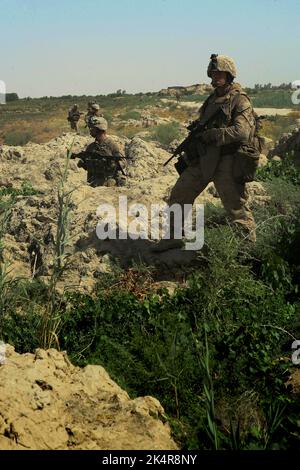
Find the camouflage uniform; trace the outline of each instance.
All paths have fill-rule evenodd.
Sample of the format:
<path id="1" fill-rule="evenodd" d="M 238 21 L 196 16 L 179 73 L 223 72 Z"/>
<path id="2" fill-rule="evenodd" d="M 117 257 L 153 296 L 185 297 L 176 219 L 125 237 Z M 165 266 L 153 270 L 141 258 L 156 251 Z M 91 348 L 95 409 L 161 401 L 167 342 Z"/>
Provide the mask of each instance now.
<path id="1" fill-rule="evenodd" d="M 216 89 L 204 103 L 200 110 L 200 120 L 205 121 L 214 116 L 218 109 L 224 111 L 217 114 L 211 129 L 206 130 L 201 136 L 207 145 L 207 154 L 192 159 L 190 164 L 180 176 L 171 192 L 169 204 L 179 203 L 183 208 L 183 204 L 193 204 L 197 196 L 205 189 L 209 182 L 213 181 L 225 208 L 231 217 L 234 223 L 243 228 L 251 240 L 255 241 L 255 223 L 247 202 L 248 196 L 245 182 L 235 179 L 234 174 L 235 153 L 241 144 L 246 144 L 253 142 L 255 129 L 255 119 L 253 110 L 250 100 L 239 84 L 230 83 L 224 96 L 218 96 Z M 195 142 L 195 149 L 197 154 L 197 142 Z"/>
<path id="2" fill-rule="evenodd" d="M 93 187 L 100 186 L 107 186 L 124 185 L 124 177 L 122 174 L 118 160 L 110 157 L 115 157 L 123 159 L 118 145 L 108 136 L 104 141 L 100 142 L 96 141 L 92 143 L 86 148 L 85 152 L 87 156 L 81 166 L 87 170 L 87 182 L 91 184 Z"/>
<path id="3" fill-rule="evenodd" d="M 100 106 L 95 103 L 92 103 L 84 119 L 85 119 L 86 127 L 91 128 L 94 126 L 94 120 L 100 117 L 103 117 L 103 114 L 100 113 Z"/>
<path id="4" fill-rule="evenodd" d="M 78 131 L 78 121 L 80 120 L 81 114 L 79 110 L 77 105 L 74 105 L 73 107 L 69 109 L 68 116 L 67 120 L 70 122 L 71 129 L 76 131 L 77 133 Z"/>

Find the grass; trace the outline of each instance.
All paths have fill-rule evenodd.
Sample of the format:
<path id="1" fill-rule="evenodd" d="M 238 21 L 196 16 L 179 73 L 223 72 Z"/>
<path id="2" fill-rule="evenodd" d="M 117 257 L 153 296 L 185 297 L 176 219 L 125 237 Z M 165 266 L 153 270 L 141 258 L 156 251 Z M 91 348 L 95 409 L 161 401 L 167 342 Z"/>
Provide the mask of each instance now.
<path id="1" fill-rule="evenodd" d="M 77 103 L 81 111 L 85 112 L 88 101 L 93 100 L 98 102 L 104 115 L 111 125 L 114 117 L 120 115 L 126 119 L 140 119 L 140 114 L 146 106 L 156 106 L 161 104 L 161 98 L 154 94 L 142 94 L 130 95 L 126 94 L 121 96 L 79 96 L 47 97 L 32 99 L 25 98 L 10 102 L 0 107 L 0 142 L 10 145 L 24 145 L 29 141 L 42 143 L 71 130 L 66 118 L 68 110 L 72 104 Z M 258 107 L 281 107 L 294 108 L 296 113 L 299 112 L 299 107 L 292 105 L 289 90 L 250 90 L 254 105 Z M 165 114 L 163 108 L 156 108 L 155 113 L 163 117 L 169 117 L 175 120 L 188 120 L 188 113 L 179 109 L 176 105 Z M 277 122 L 266 128 L 267 136 L 273 138 L 277 137 L 285 125 L 279 118 Z M 187 95 L 180 99 L 184 101 L 202 102 L 207 96 Z M 81 132 L 85 134 L 83 119 L 81 119 L 79 125 Z M 113 132 L 122 135 L 124 130 L 112 128 Z"/>
<path id="2" fill-rule="evenodd" d="M 17 146 L 22 146 L 26 144 L 32 140 L 33 136 L 33 134 L 29 131 L 23 131 L 25 132 L 19 131 L 9 131 L 5 136 L 5 141 L 4 141 L 6 145 Z"/>
<path id="3" fill-rule="evenodd" d="M 153 140 L 155 140 L 162 144 L 163 146 L 167 147 L 172 141 L 176 139 L 180 139 L 182 135 L 180 124 L 177 122 L 172 122 L 165 124 L 161 124 L 153 128 L 151 135 Z"/>
<path id="4" fill-rule="evenodd" d="M 21 186 L 20 188 L 8 187 L 1 187 L 0 190 L 0 197 L 3 196 L 12 196 L 13 199 L 17 196 L 26 196 L 43 194 L 39 190 L 32 187 L 31 183 L 27 181 L 23 181 Z"/>
<path id="5" fill-rule="evenodd" d="M 126 111 L 126 112 L 120 115 L 120 119 L 125 120 L 133 119 L 134 120 L 140 120 L 141 118 L 141 113 L 137 111 Z"/>
<path id="6" fill-rule="evenodd" d="M 275 116 L 270 116 L 265 120 L 263 120 L 261 134 L 271 139 L 275 142 L 280 139 L 281 134 L 291 132 L 295 127 L 295 120 L 298 113 L 291 113 L 287 116 L 281 116 L 277 115 Z"/>
<path id="7" fill-rule="evenodd" d="M 254 94 L 252 93 L 250 94 L 255 107 L 263 107 L 286 108 L 293 108 L 297 109 L 297 106 L 292 104 L 291 95 L 291 91 L 287 90 L 276 90 L 278 91 L 270 90 L 264 90 L 258 92 Z"/>
<path id="8" fill-rule="evenodd" d="M 47 284 L 36 272 L 30 279 L 12 279 L 5 258 L 5 236 L 9 231 L 10 215 L 17 196 L 38 193 L 27 182 L 20 189 L 2 188 L 0 192 L 0 338 L 13 345 L 18 352 L 29 352 L 40 346 L 66 350 L 74 363 L 80 366 L 93 363 L 103 365 L 109 373 L 132 397 L 152 395 L 159 399 L 165 409 L 175 437 L 181 448 L 207 450 L 298 449 L 300 440 L 299 401 L 286 384 L 294 368 L 290 361 L 292 341 L 300 337 L 300 307 L 299 286 L 300 264 L 300 174 L 288 155 L 282 162 L 273 162 L 258 171 L 257 179 L 267 187 L 270 200 L 263 204 L 254 204 L 253 209 L 258 228 L 258 240 L 255 246 L 249 246 L 241 241 L 227 224 L 224 210 L 210 206 L 206 208 L 205 247 L 198 254 L 198 265 L 185 274 L 186 282 L 171 294 L 165 289 L 155 287 L 158 274 L 152 267 L 135 265 L 124 271 L 116 264 L 112 273 L 103 275 L 92 293 L 86 294 L 72 290 L 59 293 L 58 286 L 68 265 L 69 223 L 72 212 L 72 193 L 66 190 L 68 159 L 58 192 L 58 215 L 51 278 Z M 64 110 L 73 102 L 73 96 L 60 99 L 22 100 L 8 104 L 5 114 L 0 107 L 0 118 L 6 131 L 12 124 L 13 113 L 18 109 L 23 120 L 28 114 L 30 125 L 37 124 L 36 139 L 62 130 L 58 127 L 66 124 Z M 136 109 L 159 102 L 156 96 L 100 97 L 98 101 L 106 114 L 126 113 L 131 105 Z M 155 128 L 155 138 L 165 146 L 179 136 L 180 128 L 177 123 Z M 290 126 L 295 116 L 270 120 L 276 128 L 269 127 L 269 134 L 275 135 L 277 130 Z M 88 97 L 82 97 L 78 102 L 83 110 Z M 137 129 L 128 128 L 128 135 Z"/>
<path id="9" fill-rule="evenodd" d="M 73 190 L 67 190 L 66 185 L 68 176 L 69 164 L 72 151 L 72 147 L 68 149 L 64 172 L 62 173 L 59 184 L 57 193 L 58 205 L 58 213 L 56 235 L 54 243 L 54 256 L 52 266 L 52 271 L 48 288 L 48 299 L 43 316 L 42 325 L 42 347 L 47 349 L 55 345 L 59 346 L 59 342 L 57 333 L 61 322 L 60 310 L 60 306 L 63 301 L 63 296 L 59 296 L 57 292 L 58 284 L 67 268 L 70 256 L 67 250 L 68 245 L 70 242 L 70 236 L 69 229 L 73 206 L 72 201 L 72 194 Z"/>
<path id="10" fill-rule="evenodd" d="M 206 228 L 204 249 L 198 253 L 199 264 L 188 277 L 185 285 L 180 286 L 172 295 L 165 289 L 155 287 L 156 271 L 150 267 L 136 265 L 124 272 L 116 263 L 113 273 L 101 276 L 92 295 L 71 291 L 59 295 L 54 287 L 66 267 L 67 233 L 70 203 L 68 193 L 61 192 L 56 244 L 53 286 L 45 284 L 37 277 L 26 281 L 6 284 L 1 299 L 9 299 L 2 308 L 1 337 L 15 346 L 19 352 L 28 352 L 41 345 L 53 345 L 68 352 L 73 362 L 78 365 L 101 364 L 119 384 L 133 396 L 152 395 L 160 400 L 166 411 L 176 439 L 183 449 L 262 449 L 297 449 L 300 441 L 299 402 L 286 383 L 293 369 L 290 359 L 292 341 L 300 336 L 300 304 L 298 280 L 300 269 L 299 237 L 300 233 L 299 217 L 300 211 L 299 179 L 289 180 L 284 170 L 271 167 L 267 174 L 261 169 L 258 177 L 269 186 L 270 201 L 263 205 L 253 206 L 258 228 L 258 243 L 254 246 L 245 245 L 226 224 L 220 225 L 223 215 L 218 211 L 207 211 L 210 222 Z M 46 312 L 51 320 L 46 324 L 48 342 L 44 343 L 41 333 Z M 3 220 L 9 221 L 9 206 L 7 211 Z M 8 229 L 5 221 L 2 234 Z"/>

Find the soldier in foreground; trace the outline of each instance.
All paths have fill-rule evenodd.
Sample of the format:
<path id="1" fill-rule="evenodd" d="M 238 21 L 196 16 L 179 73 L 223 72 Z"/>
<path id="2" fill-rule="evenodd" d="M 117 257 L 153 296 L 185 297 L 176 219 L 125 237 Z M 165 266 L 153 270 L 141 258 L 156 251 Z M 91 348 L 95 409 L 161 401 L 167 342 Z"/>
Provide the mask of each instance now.
<path id="1" fill-rule="evenodd" d="M 99 117 L 103 117 L 103 116 L 100 111 L 100 106 L 97 104 L 93 102 L 88 104 L 88 111 L 85 117 L 86 128 L 87 126 L 90 130 L 93 126 L 93 123 L 94 119 Z"/>
<path id="2" fill-rule="evenodd" d="M 215 90 L 204 103 L 199 112 L 201 117 L 189 128 L 195 127 L 196 131 L 191 132 L 193 139 L 187 141 L 182 157 L 185 164 L 179 169 L 180 176 L 172 190 L 169 200 L 169 206 L 176 203 L 180 205 L 183 211 L 184 204 L 193 204 L 197 196 L 205 189 L 209 182 L 213 181 L 224 206 L 236 227 L 239 227 L 248 239 L 255 242 L 256 238 L 255 223 L 250 209 L 247 203 L 248 196 L 246 186 L 246 182 L 253 180 L 259 157 L 259 151 L 256 146 L 257 129 L 255 115 L 249 98 L 238 83 L 233 83 L 237 73 L 234 61 L 228 56 L 213 54 L 209 63 L 207 73 L 212 80 L 212 84 Z M 170 221 L 170 240 L 162 239 L 152 250 L 163 251 L 184 246 L 184 242 L 174 238 L 174 216 Z"/>
<path id="3" fill-rule="evenodd" d="M 72 154 L 71 158 L 79 158 L 78 167 L 84 168 L 87 172 L 87 181 L 92 187 L 103 186 L 124 186 L 126 179 L 125 164 L 126 160 L 124 156 L 122 155 L 118 146 L 107 134 L 108 125 L 106 120 L 101 117 L 94 118 L 93 125 L 90 129 L 91 136 L 95 138 L 95 141 L 87 146 L 86 150 L 77 154 Z"/>
<path id="4" fill-rule="evenodd" d="M 80 119 L 82 113 L 80 112 L 77 104 L 74 104 L 69 110 L 67 119 L 69 122 L 72 130 L 74 130 L 78 133 L 79 132 L 78 127 L 78 123 Z"/>

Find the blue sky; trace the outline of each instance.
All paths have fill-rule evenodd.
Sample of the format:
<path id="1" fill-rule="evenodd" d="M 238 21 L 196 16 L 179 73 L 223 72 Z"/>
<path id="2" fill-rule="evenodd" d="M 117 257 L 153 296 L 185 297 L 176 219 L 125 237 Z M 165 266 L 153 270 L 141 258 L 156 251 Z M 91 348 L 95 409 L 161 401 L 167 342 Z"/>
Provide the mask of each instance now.
<path id="1" fill-rule="evenodd" d="M 2 47 L 2 58 L 0 72 L 0 80 L 5 80 L 8 91 L 16 91 L 21 96 L 57 96 L 65 94 L 93 94 L 113 92 L 120 88 L 133 92 L 158 90 L 171 85 L 185 85 L 209 81 L 206 73 L 207 63 L 211 53 L 231 55 L 236 61 L 239 73 L 238 81 L 245 85 L 271 82 L 275 84 L 300 79 L 299 53 L 300 43 L 300 0 L 230 0 L 212 2 L 196 0 L 83 0 L 0 0 L 0 35 Z"/>

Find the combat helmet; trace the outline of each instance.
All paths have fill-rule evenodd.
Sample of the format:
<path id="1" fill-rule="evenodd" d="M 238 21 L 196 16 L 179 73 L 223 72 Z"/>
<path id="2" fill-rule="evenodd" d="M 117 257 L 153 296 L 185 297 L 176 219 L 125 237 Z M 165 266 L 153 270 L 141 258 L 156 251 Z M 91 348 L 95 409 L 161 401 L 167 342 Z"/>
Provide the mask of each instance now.
<path id="1" fill-rule="evenodd" d="M 102 117 L 94 117 L 90 119 L 90 122 L 91 128 L 95 128 L 100 130 L 103 131 L 107 131 L 108 127 L 108 124 L 106 120 Z"/>
<path id="2" fill-rule="evenodd" d="M 224 55 L 212 54 L 210 58 L 210 60 L 207 71 L 207 75 L 211 78 L 211 73 L 214 71 L 220 71 L 229 73 L 233 79 L 236 77 L 237 73 L 236 65 L 235 64 L 233 60 L 233 59 L 228 56 Z"/>
<path id="3" fill-rule="evenodd" d="M 90 108 L 93 110 L 98 111 L 100 110 L 100 106 L 96 103 L 92 103 L 94 104 L 91 104 Z"/>

